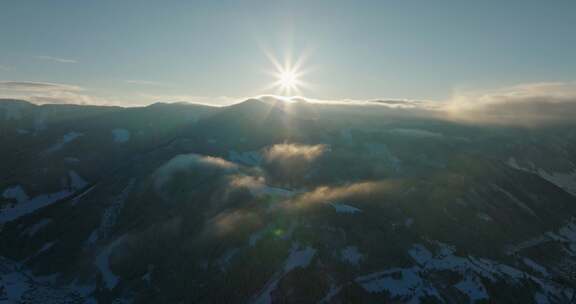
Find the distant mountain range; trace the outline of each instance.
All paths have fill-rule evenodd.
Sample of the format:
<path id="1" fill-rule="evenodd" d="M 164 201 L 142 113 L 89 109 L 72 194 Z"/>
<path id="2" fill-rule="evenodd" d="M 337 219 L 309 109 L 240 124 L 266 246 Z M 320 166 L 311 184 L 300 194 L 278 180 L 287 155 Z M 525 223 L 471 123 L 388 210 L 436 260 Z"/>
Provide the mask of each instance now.
<path id="1" fill-rule="evenodd" d="M 20 100 L 0 100 L 0 303 L 569 303 L 576 300 L 576 122 L 526 127 L 457 122 L 437 115 L 396 107 L 393 100 L 360 105 L 310 103 L 303 100 L 287 102 L 268 97 L 220 107 L 181 103 L 132 108 L 67 105 L 36 105 Z"/>

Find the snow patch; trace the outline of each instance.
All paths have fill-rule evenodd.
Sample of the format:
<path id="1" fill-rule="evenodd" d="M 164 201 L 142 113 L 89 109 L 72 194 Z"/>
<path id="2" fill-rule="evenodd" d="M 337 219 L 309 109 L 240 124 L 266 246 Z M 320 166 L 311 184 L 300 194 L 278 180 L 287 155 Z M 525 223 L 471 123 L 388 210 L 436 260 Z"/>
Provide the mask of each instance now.
<path id="1" fill-rule="evenodd" d="M 36 233 L 44 228 L 52 222 L 52 219 L 43 219 L 26 229 L 24 232 L 27 236 L 31 237 L 35 235 Z"/>
<path id="2" fill-rule="evenodd" d="M 280 279 L 287 273 L 296 268 L 301 267 L 306 267 L 309 265 L 316 253 L 315 249 L 311 247 L 307 247 L 299 250 L 299 246 L 296 242 L 292 246 L 290 253 L 286 261 L 282 270 L 275 273 L 272 277 L 267 283 L 260 293 L 259 293 L 249 302 L 257 304 L 267 304 L 272 303 L 271 293 L 275 290 Z"/>
<path id="3" fill-rule="evenodd" d="M 0 224 L 2 224 L 32 213 L 42 208 L 50 205 L 58 201 L 66 198 L 72 195 L 77 191 L 85 187 L 88 184 L 80 176 L 73 171 L 69 171 L 70 187 L 67 189 L 52 193 L 39 195 L 35 197 L 22 202 L 12 208 L 6 209 L 0 213 Z"/>
<path id="4" fill-rule="evenodd" d="M 46 242 L 36 254 L 37 255 L 38 255 L 48 250 L 54 246 L 55 242 L 48 242 L 47 244 Z"/>
<path id="5" fill-rule="evenodd" d="M 525 167 L 520 165 L 515 158 L 512 157 L 507 160 L 507 164 L 511 167 L 515 169 L 531 173 L 538 175 L 544 179 L 557 186 L 576 196 L 576 169 L 569 172 L 549 172 L 540 168 L 537 168 L 533 163 L 529 163 L 530 167 Z"/>
<path id="6" fill-rule="evenodd" d="M 240 251 L 239 248 L 233 248 L 225 253 L 218 259 L 217 263 L 221 271 L 225 271 L 230 263 L 230 262 L 235 255 Z"/>
<path id="7" fill-rule="evenodd" d="M 359 277 L 354 280 L 363 287 L 367 291 L 371 293 L 378 293 L 386 291 L 394 298 L 399 298 L 406 303 L 420 303 L 420 298 L 427 296 L 431 296 L 439 298 L 439 296 L 435 289 L 424 281 L 419 274 L 416 268 L 394 268 L 389 270 Z"/>
<path id="8" fill-rule="evenodd" d="M 493 221 L 493 220 L 488 214 L 480 212 L 481 213 L 477 213 L 477 217 L 482 220 L 487 221 Z"/>
<path id="9" fill-rule="evenodd" d="M 356 246 L 348 246 L 346 247 L 340 251 L 340 255 L 343 261 L 353 265 L 358 265 L 364 258 L 364 257 L 360 252 Z"/>
<path id="10" fill-rule="evenodd" d="M 22 203 L 28 200 L 29 198 L 25 191 L 24 190 L 20 185 L 15 185 L 17 186 L 10 187 L 4 190 L 2 196 L 7 199 L 14 199 L 16 200 L 18 204 Z"/>
<path id="11" fill-rule="evenodd" d="M 293 245 L 292 249 L 289 256 L 285 262 L 284 271 L 286 273 L 294 269 L 299 267 L 306 268 L 310 263 L 316 252 L 315 248 L 307 247 L 301 250 L 297 250 L 298 245 Z"/>
<path id="12" fill-rule="evenodd" d="M 249 238 L 249 245 L 250 247 L 254 247 L 261 238 L 262 240 L 262 238 L 268 230 L 269 229 L 265 229 L 261 230 L 251 234 Z"/>
<path id="13" fill-rule="evenodd" d="M 85 180 L 74 171 L 69 171 L 68 174 L 70 181 L 70 187 L 74 190 L 78 190 L 82 189 L 88 185 L 88 182 Z"/>
<path id="14" fill-rule="evenodd" d="M 337 213 L 342 213 L 353 214 L 362 212 L 362 210 L 358 208 L 348 205 L 340 203 L 330 203 L 330 205 L 334 208 Z"/>
<path id="15" fill-rule="evenodd" d="M 24 264 L 13 261 L 0 256 L 0 303 L 6 304 L 11 303 L 89 303 L 84 301 L 86 296 L 94 291 L 94 286 L 75 285 L 76 283 L 63 286 L 54 286 L 51 279 L 58 275 L 56 274 L 45 277 L 39 277 L 35 276 L 26 268 Z"/>
<path id="16" fill-rule="evenodd" d="M 95 243 L 99 240 L 108 238 L 112 230 L 116 224 L 118 218 L 124 206 L 126 200 L 132 189 L 134 185 L 134 180 L 130 180 L 126 187 L 117 195 L 111 199 L 111 203 L 104 211 L 101 219 L 100 224 L 97 229 L 92 232 L 85 244 L 87 245 L 91 245 Z"/>
<path id="17" fill-rule="evenodd" d="M 404 223 L 404 224 L 406 227 L 410 227 L 412 226 L 414 222 L 413 218 L 407 218 Z"/>
<path id="18" fill-rule="evenodd" d="M 433 272 L 448 271 L 455 272 L 462 276 L 463 280 L 453 286 L 467 295 L 471 302 L 481 299 L 488 299 L 488 294 L 481 280 L 488 280 L 492 282 L 504 280 L 514 284 L 522 284 L 524 280 L 529 280 L 536 285 L 539 290 L 544 291 L 544 295 L 556 298 L 561 294 L 563 287 L 549 280 L 541 279 L 531 274 L 501 263 L 487 259 L 470 256 L 463 257 L 454 255 L 455 248 L 439 242 L 433 242 L 437 248 L 433 253 L 422 244 L 416 244 L 407 252 L 418 263 L 413 267 L 401 268 L 394 268 L 356 278 L 356 282 L 369 292 L 380 292 L 387 291 L 392 297 L 405 303 L 418 303 L 422 297 L 427 296 L 437 297 L 442 302 L 436 289 L 427 280 Z"/>
<path id="19" fill-rule="evenodd" d="M 35 197 L 12 208 L 3 211 L 0 215 L 0 224 L 15 220 L 21 217 L 32 213 L 44 207 L 48 206 L 73 194 L 73 191 L 67 190 L 63 190 L 58 192 L 47 194 L 40 195 Z"/>
<path id="20" fill-rule="evenodd" d="M 123 238 L 124 237 L 120 237 L 113 242 L 100 252 L 96 258 L 95 263 L 101 274 L 106 287 L 110 290 L 114 288 L 118 284 L 119 280 L 117 276 L 111 271 L 109 261 L 110 256 L 113 250 L 116 246 L 122 242 Z"/>
<path id="21" fill-rule="evenodd" d="M 71 142 L 84 135 L 85 134 L 73 131 L 67 133 L 63 135 L 59 142 L 51 146 L 51 147 L 44 151 L 44 153 L 51 153 L 59 150 L 67 144 Z"/>
<path id="22" fill-rule="evenodd" d="M 518 206 L 522 209 L 534 216 L 537 217 L 536 213 L 528 206 L 527 205 L 512 194 L 499 186 L 493 183 L 493 187 L 497 190 L 503 193 L 512 201 Z"/>
<path id="23" fill-rule="evenodd" d="M 489 296 L 485 287 L 478 279 L 477 277 L 465 277 L 462 281 L 454 285 L 457 289 L 466 294 L 473 303 L 480 300 L 489 299 Z"/>
<path id="24" fill-rule="evenodd" d="M 545 276 L 548 276 L 549 274 L 545 267 L 542 266 L 532 260 L 528 258 L 523 258 L 523 262 L 532 269 L 541 274 Z"/>

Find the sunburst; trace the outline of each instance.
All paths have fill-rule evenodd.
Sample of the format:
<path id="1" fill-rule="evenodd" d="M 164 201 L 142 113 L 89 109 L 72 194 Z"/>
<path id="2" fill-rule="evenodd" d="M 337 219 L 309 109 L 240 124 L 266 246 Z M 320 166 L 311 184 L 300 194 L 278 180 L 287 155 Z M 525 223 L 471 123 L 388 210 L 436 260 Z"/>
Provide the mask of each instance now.
<path id="1" fill-rule="evenodd" d="M 293 62 L 292 57 L 289 53 L 282 62 L 275 56 L 268 52 L 265 52 L 268 58 L 274 66 L 274 71 L 268 73 L 275 77 L 275 82 L 269 87 L 274 89 L 276 94 L 280 94 L 289 97 L 295 95 L 300 95 L 302 90 L 308 86 L 303 80 L 303 76 L 308 72 L 303 67 L 306 57 L 302 56 L 299 57 Z"/>

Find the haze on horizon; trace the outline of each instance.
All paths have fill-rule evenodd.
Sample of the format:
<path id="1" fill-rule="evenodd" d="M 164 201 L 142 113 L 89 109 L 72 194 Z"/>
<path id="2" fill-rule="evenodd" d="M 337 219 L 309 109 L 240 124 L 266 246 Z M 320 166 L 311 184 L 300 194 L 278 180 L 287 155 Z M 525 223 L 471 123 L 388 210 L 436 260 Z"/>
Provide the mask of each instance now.
<path id="1" fill-rule="evenodd" d="M 96 104 L 140 105 L 160 101 L 187 101 L 221 105 L 264 94 L 287 95 L 280 89 L 300 82 L 298 95 L 321 100 L 366 100 L 384 98 L 445 101 L 467 96 L 506 95 L 519 96 L 546 96 L 561 93 L 562 98 L 574 99 L 576 74 L 576 39 L 573 33 L 576 28 L 576 2 L 565 0 L 551 2 L 537 1 L 485 1 L 472 3 L 457 1 L 415 2 L 403 1 L 204 1 L 107 1 L 87 2 L 59 0 L 55 1 L 5 1 L 0 16 L 0 98 L 23 98 L 34 102 Z M 283 65 L 289 60 L 301 63 L 298 79 L 291 72 L 275 77 L 274 59 Z M 285 84 L 272 85 L 283 79 Z"/>

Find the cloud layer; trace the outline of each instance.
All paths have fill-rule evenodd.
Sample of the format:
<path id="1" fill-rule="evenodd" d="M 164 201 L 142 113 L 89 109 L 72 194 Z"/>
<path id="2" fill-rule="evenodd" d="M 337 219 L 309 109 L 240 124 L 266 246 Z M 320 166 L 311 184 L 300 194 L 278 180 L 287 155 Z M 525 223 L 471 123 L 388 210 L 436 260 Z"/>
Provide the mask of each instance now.
<path id="1" fill-rule="evenodd" d="M 529 126 L 564 123 L 574 123 L 576 115 L 576 83 L 540 83 L 528 84 L 482 92 L 468 92 L 459 94 L 446 103 L 444 109 L 449 119 L 460 121 L 476 123 L 506 125 L 522 125 Z"/>

